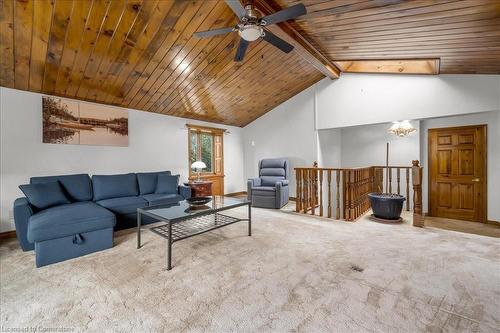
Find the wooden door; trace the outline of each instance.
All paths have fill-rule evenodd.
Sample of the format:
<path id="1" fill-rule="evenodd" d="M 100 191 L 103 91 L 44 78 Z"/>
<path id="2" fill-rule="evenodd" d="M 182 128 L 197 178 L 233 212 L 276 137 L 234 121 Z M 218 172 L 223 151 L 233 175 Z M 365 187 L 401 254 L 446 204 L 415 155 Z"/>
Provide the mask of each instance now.
<path id="1" fill-rule="evenodd" d="M 431 129 L 429 131 L 429 210 L 431 216 L 441 217 L 480 222 L 486 222 L 486 202 L 487 198 L 486 187 L 486 125 Z"/>

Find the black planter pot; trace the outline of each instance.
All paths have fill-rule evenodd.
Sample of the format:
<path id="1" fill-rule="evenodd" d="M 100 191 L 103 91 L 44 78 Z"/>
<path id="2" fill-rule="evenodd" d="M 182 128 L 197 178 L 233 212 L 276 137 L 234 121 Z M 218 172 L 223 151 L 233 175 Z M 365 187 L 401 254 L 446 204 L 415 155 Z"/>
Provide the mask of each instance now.
<path id="1" fill-rule="evenodd" d="M 368 195 L 371 205 L 374 216 L 381 219 L 392 220 L 397 220 L 400 218 L 403 206 L 403 204 L 406 199 L 405 197 L 397 194 L 383 193 L 369 193 Z"/>

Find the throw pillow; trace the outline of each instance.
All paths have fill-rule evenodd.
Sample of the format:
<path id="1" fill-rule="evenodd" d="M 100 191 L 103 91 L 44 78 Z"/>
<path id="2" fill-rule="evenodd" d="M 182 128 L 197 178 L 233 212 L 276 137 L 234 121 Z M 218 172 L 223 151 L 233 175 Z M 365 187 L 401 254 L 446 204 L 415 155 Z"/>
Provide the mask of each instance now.
<path id="1" fill-rule="evenodd" d="M 35 184 L 30 184 L 20 185 L 19 187 L 23 193 L 24 193 L 31 205 L 35 207 L 40 210 L 59 205 L 68 204 L 72 202 L 66 197 L 58 181 L 55 182 L 51 182 Z"/>
<path id="2" fill-rule="evenodd" d="M 157 184 L 156 188 L 155 193 L 160 194 L 177 194 L 177 190 L 179 179 L 179 175 L 158 175 Z"/>

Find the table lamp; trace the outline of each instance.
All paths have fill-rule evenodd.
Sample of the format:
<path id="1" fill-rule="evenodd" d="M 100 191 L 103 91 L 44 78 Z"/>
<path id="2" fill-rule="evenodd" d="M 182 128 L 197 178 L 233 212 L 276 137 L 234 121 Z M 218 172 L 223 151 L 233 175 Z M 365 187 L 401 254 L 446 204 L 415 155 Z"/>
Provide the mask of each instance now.
<path id="1" fill-rule="evenodd" d="M 194 161 L 196 162 L 192 163 L 191 168 L 196 170 L 196 171 L 198 175 L 196 182 L 201 182 L 200 175 L 201 170 L 207 167 L 205 163 L 202 161 Z"/>

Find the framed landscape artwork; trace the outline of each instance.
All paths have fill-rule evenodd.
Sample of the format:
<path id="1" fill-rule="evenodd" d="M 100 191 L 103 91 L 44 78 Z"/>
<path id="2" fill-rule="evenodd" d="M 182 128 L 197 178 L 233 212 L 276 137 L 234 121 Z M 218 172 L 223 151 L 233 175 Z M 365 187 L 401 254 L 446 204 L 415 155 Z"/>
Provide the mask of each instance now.
<path id="1" fill-rule="evenodd" d="M 128 146 L 128 111 L 123 109 L 88 103 L 81 102 L 48 96 L 43 96 L 42 102 L 43 132 L 43 143 L 60 144 L 93 145 L 120 146 Z"/>

